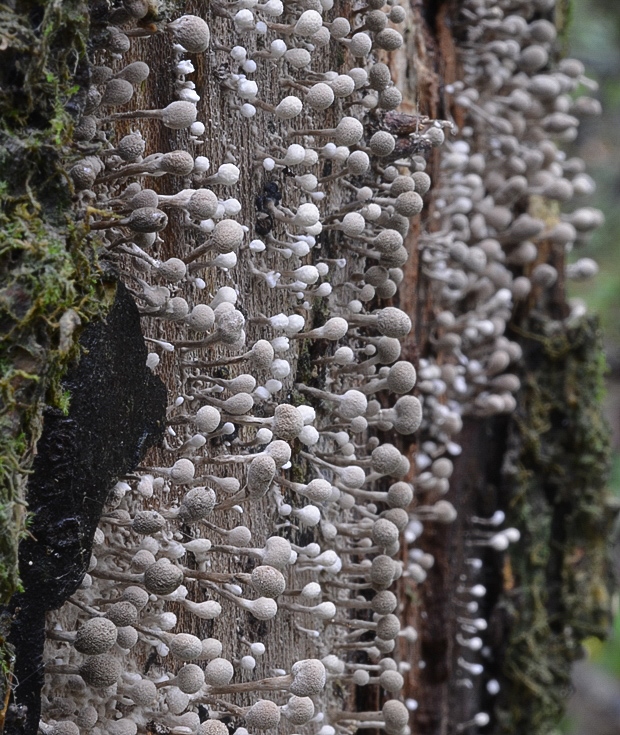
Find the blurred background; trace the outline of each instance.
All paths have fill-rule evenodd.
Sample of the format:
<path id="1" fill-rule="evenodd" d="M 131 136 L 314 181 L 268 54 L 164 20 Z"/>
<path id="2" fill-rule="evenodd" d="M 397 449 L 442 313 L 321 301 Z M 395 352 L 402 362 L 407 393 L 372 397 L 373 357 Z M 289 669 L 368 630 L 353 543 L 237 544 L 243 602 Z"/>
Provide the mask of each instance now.
<path id="1" fill-rule="evenodd" d="M 572 254 L 571 261 L 581 257 L 592 257 L 598 262 L 600 269 L 598 276 L 588 283 L 571 285 L 569 295 L 584 301 L 592 312 L 598 313 L 602 324 L 608 365 L 607 390 L 604 409 L 612 433 L 613 461 L 610 483 L 611 492 L 620 499 L 620 2 L 616 0 L 571 0 L 570 17 L 565 51 L 567 55 L 581 60 L 585 64 L 586 75 L 598 83 L 599 89 L 591 94 L 601 102 L 603 115 L 582 119 L 578 138 L 567 151 L 567 155 L 577 155 L 585 161 L 587 171 L 596 182 L 597 191 L 585 205 L 600 208 L 605 216 L 605 224 L 595 232 L 589 244 Z M 574 690 L 562 732 L 581 735 L 617 735 L 620 731 L 620 615 L 616 593 L 613 627 L 608 640 L 603 642 L 593 639 L 586 642 L 588 657 L 574 667 Z M 616 585 L 620 580 L 620 537 L 616 536 L 611 552 L 615 561 Z"/>

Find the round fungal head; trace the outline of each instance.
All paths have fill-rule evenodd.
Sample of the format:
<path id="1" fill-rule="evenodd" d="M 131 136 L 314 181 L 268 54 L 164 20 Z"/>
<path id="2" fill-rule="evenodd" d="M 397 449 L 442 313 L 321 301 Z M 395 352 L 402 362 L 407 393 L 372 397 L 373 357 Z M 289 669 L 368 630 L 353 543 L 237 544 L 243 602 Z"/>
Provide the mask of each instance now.
<path id="1" fill-rule="evenodd" d="M 355 118 L 346 116 L 342 118 L 336 127 L 334 135 L 334 140 L 337 145 L 342 146 L 351 146 L 359 143 L 363 135 L 363 127 L 361 122 Z"/>
<path id="2" fill-rule="evenodd" d="M 314 717 L 315 711 L 314 703 L 310 697 L 302 697 L 292 696 L 288 701 L 286 706 L 283 710 L 284 715 L 293 725 L 300 726 L 309 722 Z"/>
<path id="3" fill-rule="evenodd" d="M 390 547 L 399 542 L 399 531 L 395 524 L 388 520 L 383 518 L 381 518 L 374 523 L 372 531 L 372 540 L 374 544 L 384 549 Z"/>
<path id="4" fill-rule="evenodd" d="M 116 627 L 133 626 L 138 622 L 138 612 L 135 606 L 130 601 L 124 600 L 113 604 L 107 610 L 106 616 Z"/>
<path id="5" fill-rule="evenodd" d="M 261 731 L 269 730 L 277 727 L 281 718 L 280 708 L 274 702 L 267 700 L 260 700 L 251 706 L 245 715 L 245 721 L 249 728 L 254 730 Z"/>
<path id="6" fill-rule="evenodd" d="M 183 661 L 190 661 L 201 656 L 202 652 L 202 643 L 200 639 L 190 634 L 181 633 L 174 636 L 169 644 L 170 651 L 175 657 Z"/>
<path id="7" fill-rule="evenodd" d="M 386 307 L 378 312 L 377 327 L 382 334 L 389 337 L 398 338 L 404 337 L 411 331 L 412 325 L 410 318 L 402 311 L 394 307 Z"/>
<path id="8" fill-rule="evenodd" d="M 326 674 L 325 667 L 321 661 L 317 659 L 309 659 L 295 662 L 291 669 L 293 680 L 289 688 L 292 694 L 302 697 L 307 697 L 317 695 L 323 691 L 326 681 Z"/>
<path id="9" fill-rule="evenodd" d="M 185 664 L 179 671 L 176 678 L 176 684 L 181 691 L 187 694 L 193 694 L 200 690 L 205 682 L 205 674 L 201 668 L 195 664 Z"/>
<path id="10" fill-rule="evenodd" d="M 390 369 L 387 379 L 387 386 L 390 391 L 397 394 L 402 395 L 412 390 L 416 383 L 417 378 L 415 369 L 413 365 L 406 361 L 398 361 Z"/>
<path id="11" fill-rule="evenodd" d="M 111 686 L 120 680 L 122 672 L 122 665 L 120 660 L 114 656 L 105 653 L 103 654 L 88 656 L 79 667 L 79 673 L 85 683 L 94 688 L 105 688 Z"/>
<path id="12" fill-rule="evenodd" d="M 197 731 L 197 735 L 229 735 L 227 726 L 222 721 L 210 719 L 200 724 L 200 725 Z"/>
<path id="13" fill-rule="evenodd" d="M 289 404 L 280 404 L 275 409 L 272 427 L 275 435 L 286 441 L 291 441 L 298 437 L 304 426 L 303 417 L 296 407 Z"/>
<path id="14" fill-rule="evenodd" d="M 170 129 L 180 130 L 188 128 L 196 121 L 197 113 L 197 108 L 192 102 L 184 101 L 174 101 L 161 110 L 161 119 L 164 125 Z"/>
<path id="15" fill-rule="evenodd" d="M 162 558 L 147 568 L 144 574 L 144 586 L 149 593 L 157 595 L 166 595 L 170 594 L 182 584 L 184 576 L 182 570 L 175 566 L 166 558 Z"/>
<path id="16" fill-rule="evenodd" d="M 289 564 L 291 560 L 291 553 L 292 551 L 290 543 L 287 539 L 277 536 L 273 536 L 268 538 L 264 548 L 263 561 L 265 565 L 274 567 L 279 570 L 286 568 Z"/>
<path id="17" fill-rule="evenodd" d="M 209 516 L 213 510 L 216 502 L 216 497 L 213 490 L 202 487 L 197 487 L 188 491 L 183 498 L 179 510 L 179 515 L 182 520 L 186 522 L 195 522 L 203 519 Z"/>
<path id="18" fill-rule="evenodd" d="M 231 663 L 226 658 L 217 657 L 210 661 L 205 668 L 204 674 L 206 683 L 211 686 L 219 687 L 228 685 L 234 676 L 234 669 Z"/>
<path id="19" fill-rule="evenodd" d="M 396 699 L 390 699 L 382 706 L 382 712 L 385 724 L 384 729 L 388 735 L 402 735 L 408 724 L 409 718 L 409 712 L 403 703 Z"/>
<path id="20" fill-rule="evenodd" d="M 84 623 L 78 628 L 75 641 L 74 646 L 79 652 L 90 655 L 102 654 L 109 650 L 116 643 L 117 637 L 117 630 L 115 624 L 110 620 L 105 618 L 97 617 L 89 620 Z"/>
<path id="21" fill-rule="evenodd" d="M 274 599 L 280 596 L 286 590 L 286 582 L 284 577 L 278 569 L 267 565 L 261 565 L 253 569 L 251 576 L 251 583 L 256 592 L 261 596 Z"/>
<path id="22" fill-rule="evenodd" d="M 272 457 L 268 455 L 259 455 L 252 460 L 249 466 L 247 477 L 248 493 L 251 498 L 256 498 L 263 497 L 269 489 L 276 473 L 276 463 Z"/>
<path id="23" fill-rule="evenodd" d="M 220 424 L 221 418 L 219 411 L 215 407 L 209 406 L 202 406 L 197 412 L 194 418 L 196 428 L 203 433 L 210 433 L 216 430 Z"/>
<path id="24" fill-rule="evenodd" d="M 178 18 L 167 25 L 167 30 L 171 32 L 174 38 L 175 42 L 184 47 L 189 53 L 201 53 L 207 50 L 210 40 L 210 31 L 206 22 L 202 19 L 194 15 L 185 15 Z"/>

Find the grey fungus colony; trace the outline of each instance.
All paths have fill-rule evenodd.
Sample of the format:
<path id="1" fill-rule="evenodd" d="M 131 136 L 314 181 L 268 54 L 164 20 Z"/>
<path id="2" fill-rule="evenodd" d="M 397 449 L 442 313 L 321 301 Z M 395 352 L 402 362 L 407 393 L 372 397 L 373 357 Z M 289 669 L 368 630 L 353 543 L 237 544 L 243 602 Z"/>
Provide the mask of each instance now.
<path id="1" fill-rule="evenodd" d="M 379 122 L 403 101 L 387 64 L 401 46 L 410 11 L 394 3 L 370 0 L 345 19 L 333 0 L 239 1 L 200 5 L 204 18 L 190 13 L 143 28 L 144 2 L 124 2 L 119 26 L 111 15 L 104 42 L 95 51 L 85 113 L 75 128 L 75 156 L 70 171 L 79 208 L 139 306 L 149 351 L 147 365 L 167 381 L 170 398 L 165 442 L 149 461 L 115 485 L 101 519 L 88 572 L 75 595 L 48 619 L 41 732 L 136 735 L 160 727 L 176 735 L 227 735 L 226 721 L 239 735 L 271 730 L 304 735 L 346 735 L 366 727 L 406 735 L 415 700 L 403 698 L 403 675 L 425 662 L 413 660 L 417 631 L 401 622 L 396 580 L 422 585 L 434 559 L 415 545 L 426 523 L 451 524 L 457 512 L 447 499 L 464 416 L 488 416 L 515 411 L 520 349 L 504 332 L 515 307 L 526 298 L 542 300 L 561 274 L 545 257 L 550 250 L 578 247 L 601 222 L 601 213 L 585 206 L 546 221 L 523 211 L 529 196 L 557 202 L 565 209 L 594 188 L 580 161 L 563 155 L 560 145 L 575 138 L 579 116 L 596 112 L 596 101 L 574 93 L 590 84 L 576 60 L 554 62 L 556 30 L 546 19 L 554 0 L 467 0 L 462 4 L 461 79 L 446 88 L 447 99 L 465 125 L 419 117 L 403 153 L 402 138 Z M 500 514 L 472 519 L 467 576 L 457 591 L 459 683 L 485 675 L 481 657 L 487 620 L 478 616 L 480 549 L 502 552 L 520 536 Z M 410 316 L 392 304 L 413 249 L 418 249 L 422 281 L 435 295 L 430 348 L 414 367 L 400 352 L 413 327 Z M 173 98 L 157 109 L 138 109 L 136 102 L 151 70 L 138 56 L 154 43 L 168 54 Z M 220 88 L 229 127 L 243 127 L 249 156 L 222 132 L 212 142 L 198 72 L 207 65 Z M 344 709 L 334 693 L 374 685 L 382 692 L 378 711 Z M 596 273 L 596 263 L 585 259 L 568 266 L 564 277 L 583 279 Z M 261 67 L 281 79 L 276 89 L 261 89 L 255 76 Z M 456 731 L 486 725 L 490 716 L 482 711 Z M 438 174 L 430 178 L 424 151 L 439 160 Z M 418 450 L 413 461 L 399 449 L 416 438 Z M 332 53 L 345 59 L 338 72 L 325 67 Z M 409 225 L 422 214 L 426 227 L 414 238 Z M 313 357 L 313 369 L 302 369 L 301 347 Z M 295 643 L 286 650 L 278 640 L 293 635 Z M 500 685 L 489 679 L 485 689 L 495 695 Z M 429 195 L 435 200 L 431 215 L 424 218 Z"/>

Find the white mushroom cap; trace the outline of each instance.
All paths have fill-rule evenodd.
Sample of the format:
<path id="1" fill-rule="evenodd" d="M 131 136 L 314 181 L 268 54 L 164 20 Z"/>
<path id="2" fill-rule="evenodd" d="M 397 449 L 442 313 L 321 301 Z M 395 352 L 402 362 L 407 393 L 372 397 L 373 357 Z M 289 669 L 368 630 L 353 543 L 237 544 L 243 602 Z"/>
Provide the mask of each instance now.
<path id="1" fill-rule="evenodd" d="M 334 140 L 337 145 L 346 146 L 350 146 L 359 143 L 363 135 L 363 126 L 361 122 L 355 118 L 345 116 L 340 121 L 336 127 L 334 136 Z"/>
<path id="2" fill-rule="evenodd" d="M 221 420 L 220 412 L 214 407 L 210 406 L 202 406 L 197 412 L 194 418 L 195 423 L 198 430 L 204 433 L 211 433 L 217 429 Z"/>
<path id="3" fill-rule="evenodd" d="M 255 704 L 250 707 L 245 716 L 245 722 L 250 728 L 260 731 L 276 728 L 280 722 L 281 716 L 280 708 L 274 702 L 267 700 L 258 700 Z"/>
<path id="4" fill-rule="evenodd" d="M 300 114 L 303 108 L 303 102 L 297 97 L 290 95 L 281 100 L 275 109 L 275 113 L 278 118 L 284 120 L 292 119 Z"/>
<path id="5" fill-rule="evenodd" d="M 101 654 L 109 650 L 116 643 L 117 637 L 117 630 L 115 625 L 111 620 L 100 617 L 96 617 L 86 621 L 78 628 L 74 644 L 74 646 L 79 652 L 90 655 Z"/>
<path id="6" fill-rule="evenodd" d="M 201 723 L 197 731 L 197 735 L 228 735 L 228 729 L 224 723 L 219 720 L 210 719 L 202 723 Z"/>
<path id="7" fill-rule="evenodd" d="M 261 565 L 254 568 L 251 574 L 251 583 L 254 589 L 260 596 L 267 597 L 274 599 L 281 595 L 286 590 L 286 582 L 284 577 L 280 571 L 274 567 L 267 565 Z"/>
<path id="8" fill-rule="evenodd" d="M 210 39 L 210 32 L 207 23 L 202 19 L 193 15 L 184 15 L 167 24 L 167 28 L 173 35 L 175 41 L 185 48 L 189 53 L 200 53 L 206 51 L 209 45 Z"/>
<path id="9" fill-rule="evenodd" d="M 210 661 L 205 668 L 204 674 L 205 682 L 211 686 L 226 686 L 232 680 L 234 673 L 234 667 L 226 658 L 217 657 Z"/>
<path id="10" fill-rule="evenodd" d="M 202 641 L 194 635 L 181 633 L 174 636 L 168 644 L 171 652 L 175 657 L 183 661 L 189 661 L 198 658 L 202 655 Z"/>
<path id="11" fill-rule="evenodd" d="M 122 672 L 122 665 L 120 659 L 114 656 L 107 654 L 101 654 L 88 656 L 79 668 L 79 674 L 87 684 L 95 688 L 105 688 L 111 686 L 120 680 Z"/>
<path id="12" fill-rule="evenodd" d="M 325 667 L 321 661 L 317 659 L 307 659 L 296 662 L 291 669 L 293 680 L 289 688 L 292 693 L 300 697 L 306 697 L 319 694 L 323 691 L 326 681 L 326 674 Z"/>
<path id="13" fill-rule="evenodd" d="M 322 28 L 323 22 L 321 14 L 315 10 L 306 10 L 301 15 L 297 21 L 294 28 L 294 34 L 301 36 L 312 36 Z"/>
<path id="14" fill-rule="evenodd" d="M 182 570 L 172 564 L 166 557 L 160 559 L 154 564 L 148 567 L 144 573 L 144 585 L 148 592 L 157 595 L 164 595 L 171 594 L 177 587 L 183 583 L 184 576 Z"/>
<path id="15" fill-rule="evenodd" d="M 187 484 L 194 478 L 195 472 L 195 468 L 193 463 L 189 459 L 181 458 L 175 462 L 170 471 L 170 479 L 173 484 L 178 485 Z"/>
<path id="16" fill-rule="evenodd" d="M 334 92 L 332 87 L 322 82 L 319 82 L 311 87 L 306 94 L 305 101 L 308 106 L 315 110 L 321 111 L 326 109 L 332 105 L 334 100 Z"/>
<path id="17" fill-rule="evenodd" d="M 314 703 L 310 697 L 304 697 L 292 696 L 281 710 L 285 717 L 294 725 L 299 726 L 308 723 L 314 717 L 315 711 Z"/>
<path id="18" fill-rule="evenodd" d="M 202 669 L 195 664 L 185 664 L 179 671 L 176 677 L 176 684 L 181 691 L 187 694 L 193 694 L 200 690 L 205 682 L 205 675 Z"/>

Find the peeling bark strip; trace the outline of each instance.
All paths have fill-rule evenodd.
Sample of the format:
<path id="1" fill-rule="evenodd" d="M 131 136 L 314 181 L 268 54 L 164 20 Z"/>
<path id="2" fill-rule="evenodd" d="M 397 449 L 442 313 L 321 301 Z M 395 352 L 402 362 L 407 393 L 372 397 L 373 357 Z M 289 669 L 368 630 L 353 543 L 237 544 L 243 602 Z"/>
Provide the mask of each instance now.
<path id="1" fill-rule="evenodd" d="M 88 73 L 78 66 L 80 88 L 43 107 L 76 113 L 73 140 L 53 140 L 54 165 L 69 168 L 60 211 L 72 209 L 82 243 L 88 231 L 137 302 L 148 352 L 135 348 L 135 370 L 109 372 L 130 397 L 120 408 L 140 415 L 131 379 L 147 387 L 153 371 L 169 389 L 161 444 L 139 460 L 144 437 L 127 422 L 118 431 L 107 394 L 92 413 L 102 427 L 82 435 L 111 448 L 74 457 L 74 420 L 51 411 L 55 440 L 41 439 L 36 467 L 51 453 L 62 488 L 40 512 L 22 551 L 25 581 L 61 582 L 73 599 L 47 615 L 43 657 L 28 661 L 20 654 L 9 727 L 24 735 L 38 727 L 41 662 L 46 664 L 40 722 L 45 735 L 136 735 L 136 731 L 204 735 L 272 731 L 285 735 L 352 735 L 357 729 L 381 729 L 388 735 L 449 735 L 481 729 L 499 733 L 544 732 L 556 718 L 567 665 L 587 631 L 599 632 L 607 610 L 601 537 L 608 526 L 595 512 L 602 503 L 605 447 L 590 400 L 596 395 L 597 362 L 585 359 L 595 340 L 582 315 L 565 302 L 564 277 L 584 278 L 596 268 L 584 260 L 565 269 L 565 253 L 596 227 L 596 210 L 559 211 L 590 186 L 577 161 L 564 159 L 558 145 L 576 131 L 577 113 L 594 105 L 570 96 L 583 79 L 578 62 L 556 60 L 551 1 L 501 0 L 396 4 L 266 0 L 258 3 L 91 2 Z M 93 538 L 94 514 L 81 523 L 74 504 L 57 505 L 89 473 L 116 476 L 141 462 L 110 491 Z M 27 617 L 41 619 L 41 609 L 15 598 L 16 644 L 28 638 Z M 589 363 L 585 413 L 577 411 L 574 360 Z M 559 492 L 563 453 L 587 493 Z M 58 314 L 59 345 L 81 315 L 69 308 Z M 77 391 L 59 394 L 64 412 L 90 408 Z M 588 528 L 577 549 L 567 541 L 577 521 Z M 107 484 L 88 491 L 98 516 Z M 586 585 L 580 571 L 585 548 L 594 551 Z M 48 4 L 45 17 L 59 21 L 59 4 Z M 37 38 L 31 31 L 18 38 L 21 51 Z M 574 594 L 587 599 L 573 622 Z M 596 452 L 579 451 L 594 439 Z M 62 601 L 53 589 L 47 604 Z"/>

